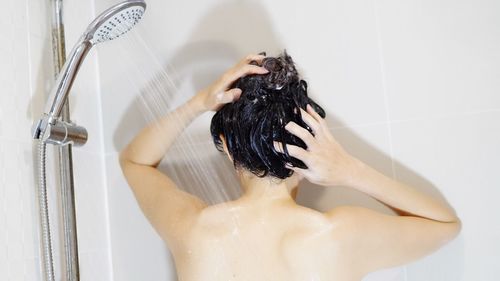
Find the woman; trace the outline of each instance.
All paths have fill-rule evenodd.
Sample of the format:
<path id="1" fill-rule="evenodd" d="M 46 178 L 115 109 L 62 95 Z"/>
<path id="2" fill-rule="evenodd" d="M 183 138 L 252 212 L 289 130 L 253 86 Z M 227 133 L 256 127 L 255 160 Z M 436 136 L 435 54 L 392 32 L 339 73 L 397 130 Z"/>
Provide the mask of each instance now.
<path id="1" fill-rule="evenodd" d="M 370 272 L 407 263 L 431 253 L 455 237 L 461 229 L 460 219 L 447 205 L 428 196 L 405 184 L 392 180 L 346 152 L 332 136 L 324 120 L 324 110 L 307 97 L 307 84 L 300 79 L 290 57 L 285 54 L 276 58 L 251 54 L 226 72 L 218 80 L 172 112 L 142 130 L 120 154 L 121 167 L 143 212 L 171 250 L 180 280 L 313 280 L 358 281 Z M 198 198 L 177 188 L 171 178 L 155 169 L 174 141 L 191 121 L 202 113 L 211 110 L 217 112 L 212 121 L 211 130 L 216 146 L 225 152 L 234 165 L 244 192 L 237 200 L 209 206 Z M 324 213 L 297 205 L 294 200 L 297 183 L 303 178 L 322 186 L 349 186 L 365 193 L 397 210 L 400 215 L 387 215 L 359 206 L 341 206 Z"/>

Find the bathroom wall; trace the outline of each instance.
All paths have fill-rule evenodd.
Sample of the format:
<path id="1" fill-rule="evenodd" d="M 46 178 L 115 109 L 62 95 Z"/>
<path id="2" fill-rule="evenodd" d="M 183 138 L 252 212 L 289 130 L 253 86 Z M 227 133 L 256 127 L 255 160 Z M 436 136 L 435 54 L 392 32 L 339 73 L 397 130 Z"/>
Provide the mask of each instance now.
<path id="1" fill-rule="evenodd" d="M 497 15 L 500 8 L 498 1 L 391 1 L 387 0 L 311 1 L 171 1 L 149 0 L 146 15 L 140 25 L 124 38 L 99 47 L 99 75 L 101 98 L 112 265 L 115 280 L 175 280 L 175 271 L 168 250 L 141 213 L 118 167 L 118 152 L 145 124 L 148 117 L 148 106 L 154 108 L 159 100 L 144 100 L 140 98 L 141 92 L 157 71 L 164 67 L 179 89 L 172 103 L 177 104 L 211 81 L 243 55 L 266 50 L 271 56 L 285 48 L 293 56 L 310 87 L 310 96 L 326 108 L 329 124 L 335 137 L 354 155 L 388 175 L 437 197 L 444 196 L 455 209 L 463 222 L 463 230 L 457 239 L 431 255 L 407 265 L 370 274 L 365 280 L 419 281 L 470 280 L 494 281 L 500 276 L 500 269 L 496 264 L 500 258 L 500 216 L 495 203 L 500 196 L 500 177 L 496 174 L 500 164 L 500 88 L 499 75 L 500 19 Z M 322 188 L 305 183 L 299 193 L 299 203 L 322 211 L 343 204 L 358 204 L 389 213 L 386 207 L 369 197 L 347 188 Z M 187 130 L 196 141 L 177 145 L 174 151 L 193 151 L 208 161 L 207 167 L 224 161 L 213 147 L 207 130 L 211 114 L 205 114 Z M 95 9 L 99 11 L 118 1 L 110 0 L 97 0 Z M 186 186 L 196 186 L 196 177 L 190 181 L 184 176 L 180 182 Z"/>
<path id="2" fill-rule="evenodd" d="M 3 6 L 4 12 L 0 20 L 0 32 L 3 38 L 0 47 L 0 76 L 2 88 L 0 96 L 0 280 L 43 280 L 41 274 L 38 228 L 39 219 L 36 192 L 36 179 L 33 174 L 37 169 L 37 150 L 32 141 L 30 131 L 33 121 L 41 116 L 48 93 L 54 81 L 50 29 L 50 1 L 25 1 L 4 1 Z M 75 185 L 81 280 L 112 280 L 107 217 L 106 197 L 101 120 L 100 98 L 96 54 L 91 53 L 82 68 L 73 88 L 71 99 L 71 107 L 73 120 L 87 127 L 89 134 L 89 141 L 85 147 L 74 149 Z M 56 280 L 63 280 L 61 263 L 62 259 L 62 239 L 58 211 L 58 179 L 54 173 L 56 153 L 50 145 L 48 151 L 48 190 L 56 275 Z M 94 8 L 91 2 L 83 1 L 65 1 L 66 40 L 68 52 L 86 26 L 94 18 Z"/>

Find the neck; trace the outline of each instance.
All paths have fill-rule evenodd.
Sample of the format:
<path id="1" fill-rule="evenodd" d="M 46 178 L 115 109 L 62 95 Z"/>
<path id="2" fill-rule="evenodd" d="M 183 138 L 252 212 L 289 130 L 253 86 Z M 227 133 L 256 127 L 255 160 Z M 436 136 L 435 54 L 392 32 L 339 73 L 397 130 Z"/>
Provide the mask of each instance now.
<path id="1" fill-rule="evenodd" d="M 241 199 L 247 201 L 267 203 L 289 203 L 294 202 L 297 191 L 297 186 L 290 183 L 293 182 L 289 179 L 282 180 L 270 177 L 260 178 L 247 171 L 238 172 L 240 183 L 243 189 L 244 193 Z"/>

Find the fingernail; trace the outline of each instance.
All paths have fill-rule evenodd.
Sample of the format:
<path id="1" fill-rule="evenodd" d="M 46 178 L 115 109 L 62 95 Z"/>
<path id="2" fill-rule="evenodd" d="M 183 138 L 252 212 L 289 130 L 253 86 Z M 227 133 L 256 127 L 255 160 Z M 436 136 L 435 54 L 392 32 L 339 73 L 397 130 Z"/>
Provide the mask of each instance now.
<path id="1" fill-rule="evenodd" d="M 276 141 L 273 141 L 274 148 L 279 151 L 282 149 L 280 143 Z"/>

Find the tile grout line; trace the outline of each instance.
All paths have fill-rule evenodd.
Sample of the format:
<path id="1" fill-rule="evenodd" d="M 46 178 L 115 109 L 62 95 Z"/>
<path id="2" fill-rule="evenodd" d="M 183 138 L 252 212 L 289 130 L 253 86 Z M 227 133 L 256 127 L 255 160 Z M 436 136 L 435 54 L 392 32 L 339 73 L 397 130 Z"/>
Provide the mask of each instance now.
<path id="1" fill-rule="evenodd" d="M 329 129 L 336 130 L 341 130 L 353 128 L 360 128 L 367 127 L 385 125 L 389 123 L 385 121 L 375 121 L 377 122 L 365 123 L 361 123 L 352 125 L 342 126 L 328 126 Z"/>
<path id="2" fill-rule="evenodd" d="M 335 130 L 339 130 L 353 128 L 358 128 L 374 126 L 390 124 L 394 124 L 410 122 L 428 121 L 441 119 L 462 117 L 466 115 L 475 115 L 489 113 L 500 113 L 500 108 L 494 108 L 490 109 L 487 109 L 472 111 L 451 113 L 447 114 L 443 114 L 431 116 L 428 118 L 423 117 L 417 118 L 398 119 L 386 121 L 379 121 L 368 123 L 362 123 L 350 125 L 328 126 L 328 128 Z"/>
<path id="3" fill-rule="evenodd" d="M 389 139 L 389 145 L 393 178 L 396 179 L 397 175 L 395 170 L 393 141 L 391 125 L 390 120 L 389 103 L 387 91 L 387 85 L 385 69 L 384 61 L 383 56 L 383 45 L 381 36 L 380 23 L 377 9 L 376 0 L 373 0 L 373 10 L 375 22 L 375 28 L 377 36 L 377 42 L 379 58 L 380 67 L 381 75 L 382 89 L 386 114 L 387 130 L 388 135 Z"/>
<path id="4" fill-rule="evenodd" d="M 414 118 L 400 119 L 392 120 L 388 122 L 389 124 L 398 123 L 412 122 L 419 121 L 426 121 L 442 119 L 462 117 L 466 115 L 475 115 L 489 113 L 493 113 L 500 112 L 500 108 L 493 108 L 491 109 L 484 109 L 472 111 L 459 112 L 444 114 L 440 114 L 432 116 L 429 118 L 422 117 L 418 118 Z"/>
<path id="5" fill-rule="evenodd" d="M 380 121 L 368 123 L 361 123 L 352 125 L 342 126 L 328 126 L 329 129 L 334 130 L 341 130 L 362 128 L 376 126 L 395 124 L 402 123 L 420 121 L 428 121 L 445 118 L 454 118 L 461 117 L 465 115 L 472 115 L 493 112 L 500 112 L 500 109 L 488 109 L 490 110 L 469 111 L 471 112 L 456 113 L 445 115 L 434 116 L 431 118 L 416 118 L 393 120 L 388 122 L 386 121 Z M 210 139 L 203 141 L 197 141 L 192 143 L 186 144 L 191 146 L 204 145 L 208 144 L 213 145 L 212 139 Z M 22 141 L 16 140 L 18 139 L 7 138 L 0 136 L 0 141 L 4 140 L 5 141 L 25 143 L 29 142 Z M 119 151 L 107 151 L 103 153 L 104 157 L 113 155 L 119 153 Z M 89 153 L 98 154 L 102 152 L 90 151 L 86 151 Z M 172 148 L 176 148 L 177 146 L 173 145 Z"/>

